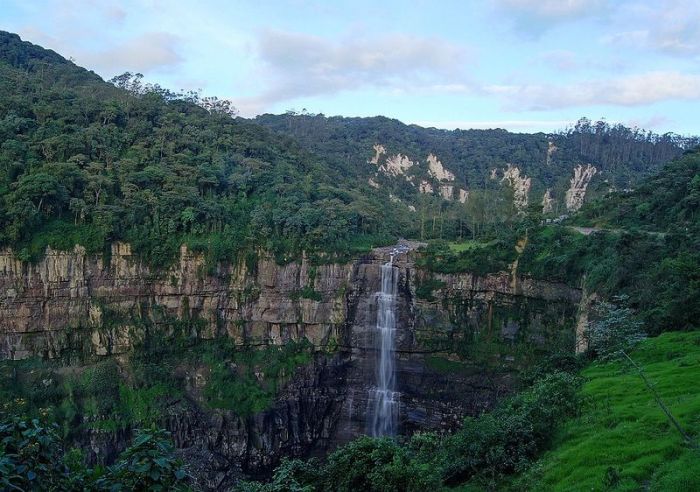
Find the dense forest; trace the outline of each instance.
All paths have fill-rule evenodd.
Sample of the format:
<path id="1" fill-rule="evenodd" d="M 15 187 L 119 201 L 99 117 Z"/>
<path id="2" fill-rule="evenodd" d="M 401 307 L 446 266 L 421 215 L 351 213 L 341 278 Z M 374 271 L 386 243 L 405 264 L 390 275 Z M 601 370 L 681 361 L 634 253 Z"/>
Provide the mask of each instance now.
<path id="1" fill-rule="evenodd" d="M 354 119 L 304 115 L 262 116 L 252 122 L 232 117 L 236 111 L 225 101 L 201 97 L 196 93 L 177 93 L 143 82 L 141 75 L 126 73 L 108 83 L 55 53 L 21 41 L 15 34 L 0 33 L 0 139 L 0 244 L 11 245 L 26 259 L 37 258 L 48 246 L 66 250 L 79 243 L 90 252 L 103 251 L 111 240 L 130 241 L 136 252 L 156 266 L 171 262 L 182 242 L 206 254 L 210 262 L 232 260 L 261 248 L 272 251 L 280 261 L 306 253 L 345 255 L 404 237 L 455 239 L 485 234 L 513 221 L 516 214 L 510 189 L 488 178 L 489 170 L 513 163 L 531 175 L 540 186 L 567 186 L 573 163 L 594 162 L 610 180 L 624 187 L 678 154 L 692 141 L 672 135 L 660 136 L 584 120 L 567 132 L 551 136 L 507 133 L 501 130 L 452 132 L 408 126 L 386 118 Z M 439 196 L 417 194 L 406 181 L 383 182 L 388 186 L 378 191 L 366 183 L 374 171 L 368 162 L 373 144 L 383 142 L 389 150 L 423 157 L 428 151 L 437 153 L 472 194 L 467 203 L 445 201 Z M 549 166 L 545 163 L 550 140 L 558 147 Z M 413 214 L 405 207 L 413 202 L 418 208 Z"/>
<path id="2" fill-rule="evenodd" d="M 389 154 L 402 153 L 413 159 L 424 159 L 430 153 L 435 153 L 456 176 L 456 182 L 471 191 L 494 186 L 489 176 L 493 169 L 501 170 L 511 164 L 533 179 L 533 195 L 541 197 L 545 188 L 565 189 L 574 166 L 582 163 L 595 165 L 610 185 L 619 188 L 631 188 L 646 175 L 660 168 L 667 162 L 698 143 L 698 139 L 669 133 L 660 135 L 619 124 L 611 125 L 603 121 L 594 122 L 584 117 L 572 127 L 550 134 L 511 133 L 502 129 L 486 130 L 456 130 L 452 131 L 408 125 L 385 117 L 361 118 L 329 117 L 290 111 L 283 115 L 268 114 L 256 117 L 255 121 L 280 133 L 292 136 L 303 145 L 329 161 L 350 164 L 359 173 L 369 174 L 373 168 L 367 162 L 372 155 L 372 146 L 378 143 L 384 146 Z"/>
<path id="3" fill-rule="evenodd" d="M 397 236 L 404 223 L 389 199 L 360 186 L 340 168 L 327 165 L 288 139 L 276 138 L 260 126 L 232 118 L 230 108 L 211 99 L 200 100 L 196 94 L 175 94 L 158 86 L 143 84 L 139 75 L 125 74 L 108 84 L 56 54 L 21 41 L 15 34 L 0 34 L 0 137 L 3 142 L 0 157 L 0 243 L 16 247 L 26 259 L 41 254 L 47 245 L 66 250 L 79 243 L 91 251 L 102 251 L 108 241 L 123 240 L 131 242 L 139 253 L 156 265 L 170 262 L 182 242 L 207 253 L 211 260 L 234 259 L 238 253 L 263 247 L 283 258 L 306 250 L 344 251 L 356 244 L 376 243 L 386 236 Z"/>

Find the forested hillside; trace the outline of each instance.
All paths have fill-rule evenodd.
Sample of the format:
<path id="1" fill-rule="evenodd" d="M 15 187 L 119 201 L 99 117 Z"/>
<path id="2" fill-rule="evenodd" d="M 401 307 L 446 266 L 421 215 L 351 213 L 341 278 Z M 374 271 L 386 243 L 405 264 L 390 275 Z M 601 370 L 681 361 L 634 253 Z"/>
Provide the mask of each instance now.
<path id="1" fill-rule="evenodd" d="M 58 490 L 190 489 L 293 490 L 571 490 L 583 483 L 587 490 L 690 490 L 696 478 L 698 396 L 692 385 L 699 373 L 700 265 L 700 151 L 695 138 L 655 134 L 583 119 L 574 127 L 551 134 L 521 134 L 498 130 L 441 130 L 408 125 L 386 118 L 348 118 L 292 113 L 239 119 L 230 102 L 194 93 L 175 93 L 128 72 L 108 82 L 54 53 L 0 31 L 0 459 L 0 487 L 34 491 L 45 484 Z M 384 393 L 398 409 L 396 436 L 365 437 L 375 396 Z M 379 368 L 389 368 L 396 385 L 378 391 Z M 680 434 L 659 410 L 662 397 L 679 420 Z M 631 359 L 648 368 L 657 389 L 644 381 Z"/>
<path id="2" fill-rule="evenodd" d="M 0 243 L 14 246 L 27 258 L 42 253 L 46 245 L 68 250 L 78 242 L 90 251 L 101 251 L 109 240 L 131 241 L 137 252 L 156 265 L 170 262 L 182 242 L 207 253 L 211 260 L 232 259 L 242 251 L 251 252 L 262 246 L 282 258 L 297 255 L 302 251 L 348 252 L 356 244 L 375 244 L 385 237 L 396 237 L 406 224 L 386 197 L 358 183 L 342 169 L 311 155 L 290 139 L 275 136 L 258 125 L 232 118 L 229 105 L 215 99 L 201 99 L 195 94 L 176 94 L 160 87 L 142 83 L 139 75 L 124 74 L 109 84 L 54 53 L 22 41 L 14 34 L 0 33 L 0 59 Z"/>
<path id="3" fill-rule="evenodd" d="M 466 271 L 483 273 L 508 270 L 515 262 L 518 272 L 536 278 L 578 285 L 605 298 L 622 295 L 627 296 L 629 305 L 645 323 L 646 330 L 652 334 L 695 326 L 700 313 L 695 299 L 700 295 L 700 233 L 698 216 L 700 208 L 700 151 L 691 150 L 668 164 L 657 173 L 644 179 L 635 191 L 617 191 L 585 204 L 579 212 L 563 223 L 544 223 L 538 214 L 525 216 L 508 227 L 504 224 L 499 229 L 479 240 L 468 242 L 431 241 L 422 260 L 425 266 L 435 272 L 450 273 Z"/>
<path id="4" fill-rule="evenodd" d="M 598 187 L 627 187 L 674 156 L 692 141 L 672 135 L 661 136 L 584 121 L 565 134 L 515 134 L 502 131 L 447 131 L 407 126 L 389 118 L 359 119 L 303 115 L 261 116 L 253 122 L 233 117 L 234 109 L 225 101 L 201 97 L 196 93 L 176 93 L 144 82 L 138 74 L 125 74 L 108 83 L 55 53 L 20 40 L 15 34 L 0 33 L 0 226 L 0 244 L 12 246 L 25 258 L 37 258 L 48 245 L 65 251 L 78 243 L 95 253 L 116 239 L 130 242 L 137 253 L 156 266 L 171 262 L 181 243 L 206 254 L 211 263 L 253 253 L 260 247 L 273 252 L 281 262 L 305 252 L 342 255 L 406 237 L 453 239 L 486 235 L 513 221 L 522 210 L 515 184 L 533 178 L 530 203 L 538 207 L 546 187 L 563 196 L 576 164 L 594 163 L 609 183 Z M 395 151 L 423 161 L 428 153 L 436 153 L 437 175 L 422 162 L 404 180 L 378 173 L 376 164 L 368 163 L 378 142 L 385 146 L 387 155 Z M 509 164 L 518 167 L 522 175 L 509 182 L 502 175 Z M 565 211 L 561 196 L 551 212 Z M 491 180 L 493 169 L 502 174 Z"/>
<path id="5" fill-rule="evenodd" d="M 550 134 L 511 133 L 504 130 L 456 130 L 452 131 L 408 125 L 385 117 L 365 118 L 349 118 L 289 112 L 284 115 L 267 114 L 257 117 L 255 121 L 278 132 L 292 136 L 304 146 L 329 161 L 346 163 L 361 176 L 370 176 L 377 169 L 369 161 L 373 155 L 373 145 L 381 144 L 388 155 L 400 153 L 415 161 L 424 161 L 429 154 L 436 155 L 445 167 L 455 175 L 455 184 L 471 192 L 487 188 L 497 188 L 498 182 L 494 180 L 493 171 L 498 171 L 501 177 L 509 165 L 518 168 L 522 177 L 529 177 L 532 181 L 529 191 L 530 203 L 540 204 L 546 189 L 561 200 L 572 176 L 572 170 L 579 164 L 596 166 L 598 186 L 603 192 L 611 188 L 632 188 L 644 177 L 657 170 L 670 160 L 697 143 L 697 138 L 688 138 L 669 133 L 661 135 L 617 124 L 612 126 L 603 121 L 593 122 L 583 117 L 574 127 Z M 560 203 L 560 212 L 566 211 Z"/>

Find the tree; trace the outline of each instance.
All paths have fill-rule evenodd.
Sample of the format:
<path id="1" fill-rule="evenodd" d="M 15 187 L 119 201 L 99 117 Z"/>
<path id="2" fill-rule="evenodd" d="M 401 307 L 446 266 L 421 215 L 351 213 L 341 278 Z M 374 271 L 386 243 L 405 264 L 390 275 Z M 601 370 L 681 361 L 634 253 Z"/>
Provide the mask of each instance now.
<path id="1" fill-rule="evenodd" d="M 611 302 L 600 302 L 595 309 L 596 319 L 590 322 L 585 334 L 589 352 L 602 360 L 620 357 L 624 352 L 628 351 L 647 336 L 642 329 L 643 323 L 635 318 L 631 309 L 623 305 L 628 301 L 628 296 L 615 296 Z"/>

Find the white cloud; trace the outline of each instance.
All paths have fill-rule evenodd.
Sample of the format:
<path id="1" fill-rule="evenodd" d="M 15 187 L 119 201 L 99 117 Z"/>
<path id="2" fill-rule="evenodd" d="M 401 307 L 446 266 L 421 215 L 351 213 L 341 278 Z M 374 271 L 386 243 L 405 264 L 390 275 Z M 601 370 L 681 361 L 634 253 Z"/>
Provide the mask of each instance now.
<path id="1" fill-rule="evenodd" d="M 597 16 L 605 12 L 608 7 L 608 0 L 496 0 L 495 4 L 501 17 L 512 20 L 515 30 L 529 37 L 538 36 L 548 29 L 562 23 L 577 21 L 587 17 Z"/>
<path id="2" fill-rule="evenodd" d="M 647 4 L 628 3 L 621 6 L 617 13 L 618 31 L 602 37 L 604 43 L 615 46 L 622 45 L 639 48 L 646 50 L 650 49 L 667 54 L 682 56 L 693 55 L 700 55 L 700 4 L 695 0 L 670 0 L 662 2 L 654 2 Z"/>
<path id="3" fill-rule="evenodd" d="M 242 108 L 259 109 L 271 104 L 300 97 L 328 94 L 370 87 L 390 92 L 401 93 L 423 90 L 439 92 L 464 92 L 471 86 L 463 72 L 468 58 L 465 48 L 440 39 L 401 34 L 393 34 L 376 37 L 345 37 L 337 40 L 304 34 L 274 30 L 261 32 L 257 41 L 256 53 L 262 67 L 260 75 L 267 84 L 260 97 L 236 102 Z"/>
<path id="4" fill-rule="evenodd" d="M 497 0 L 497 2 L 502 8 L 511 9 L 517 12 L 526 13 L 531 16 L 549 19 L 560 19 L 577 17 L 589 13 L 604 3 L 600 0 Z"/>
<path id="5" fill-rule="evenodd" d="M 182 58 L 178 52 L 180 38 L 172 34 L 163 32 L 146 32 L 100 52 L 84 52 L 76 54 L 76 59 L 80 63 L 105 73 L 111 73 L 116 74 L 127 70 L 131 71 L 146 72 L 153 70 L 168 69 L 178 65 L 182 62 Z"/>
<path id="6" fill-rule="evenodd" d="M 644 105 L 667 100 L 700 100 L 700 75 L 685 74 L 675 71 L 655 71 L 631 76 L 601 80 L 593 80 L 567 85 L 539 84 L 513 85 L 493 85 L 485 87 L 486 92 L 504 99 L 508 108 L 518 110 L 546 110 L 569 107 L 591 105 L 610 105 L 631 106 Z"/>

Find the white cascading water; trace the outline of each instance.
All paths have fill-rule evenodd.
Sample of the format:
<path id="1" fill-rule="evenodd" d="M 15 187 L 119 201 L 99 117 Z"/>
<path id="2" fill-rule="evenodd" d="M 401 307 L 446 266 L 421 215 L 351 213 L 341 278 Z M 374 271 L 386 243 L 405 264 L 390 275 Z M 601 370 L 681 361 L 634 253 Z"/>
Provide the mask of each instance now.
<path id="1" fill-rule="evenodd" d="M 375 437 L 386 436 L 392 436 L 396 434 L 398 418 L 400 393 L 395 389 L 394 354 L 395 350 L 396 322 L 396 303 L 399 269 L 394 267 L 392 254 L 389 262 L 381 266 L 381 291 L 376 294 L 378 308 L 375 337 L 377 348 L 376 375 L 376 386 L 370 389 L 368 405 L 368 434 Z"/>

